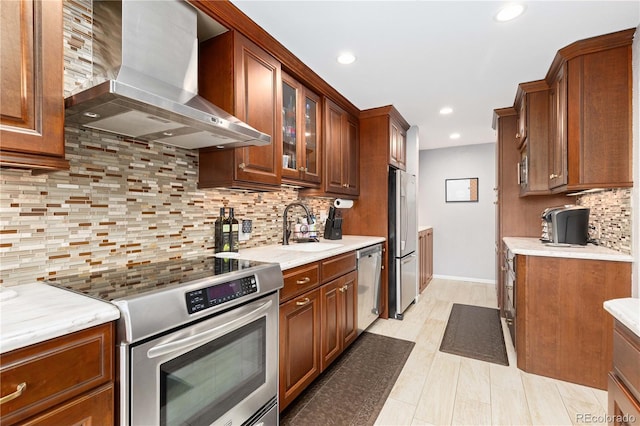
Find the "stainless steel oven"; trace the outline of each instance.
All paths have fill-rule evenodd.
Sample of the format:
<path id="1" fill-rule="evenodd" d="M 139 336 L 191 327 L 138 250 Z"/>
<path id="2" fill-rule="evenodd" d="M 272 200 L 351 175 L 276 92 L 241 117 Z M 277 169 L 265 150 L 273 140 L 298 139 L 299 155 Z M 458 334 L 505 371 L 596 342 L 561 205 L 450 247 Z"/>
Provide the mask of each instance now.
<path id="1" fill-rule="evenodd" d="M 129 285 L 110 285 L 110 296 L 105 297 L 118 306 L 122 315 L 117 324 L 118 352 L 118 417 L 121 425 L 278 425 L 277 389 L 278 385 L 278 290 L 283 284 L 280 265 L 229 259 L 207 258 L 204 262 L 191 262 L 179 267 L 164 265 L 165 273 L 146 274 L 163 282 L 159 287 L 140 282 L 141 270 L 128 271 L 125 278 L 112 274 L 92 279 L 91 288 L 98 289 L 106 282 L 125 282 Z M 116 297 L 119 288 L 137 286 L 138 290 L 128 290 L 126 296 Z M 57 284 L 78 290 L 78 282 L 71 286 L 68 280 Z"/>

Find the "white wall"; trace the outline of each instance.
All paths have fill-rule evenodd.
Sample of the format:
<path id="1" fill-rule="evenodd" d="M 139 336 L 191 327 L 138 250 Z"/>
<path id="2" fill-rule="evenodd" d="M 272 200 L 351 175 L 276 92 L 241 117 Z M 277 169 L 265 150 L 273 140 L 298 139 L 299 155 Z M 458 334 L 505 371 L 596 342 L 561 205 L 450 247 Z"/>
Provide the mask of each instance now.
<path id="1" fill-rule="evenodd" d="M 495 169 L 495 143 L 419 151 L 418 224 L 433 226 L 434 244 L 434 276 L 438 277 L 491 283 L 495 283 L 495 207 L 494 203 Z M 479 202 L 445 203 L 445 179 L 470 178 L 479 178 Z"/>

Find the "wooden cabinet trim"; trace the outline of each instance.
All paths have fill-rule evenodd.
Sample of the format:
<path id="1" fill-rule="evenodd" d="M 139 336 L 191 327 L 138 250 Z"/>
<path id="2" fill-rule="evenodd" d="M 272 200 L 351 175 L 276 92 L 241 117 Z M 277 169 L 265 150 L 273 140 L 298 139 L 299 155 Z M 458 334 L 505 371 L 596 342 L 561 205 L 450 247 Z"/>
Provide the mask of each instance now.
<path id="1" fill-rule="evenodd" d="M 558 69 L 562 67 L 564 63 L 578 56 L 601 51 L 605 49 L 614 48 L 627 45 L 631 45 L 634 36 L 635 28 L 631 28 L 625 30 L 585 39 L 577 41 L 561 49 L 557 53 L 544 79 L 551 85 L 553 80 L 553 76 L 557 74 Z"/>

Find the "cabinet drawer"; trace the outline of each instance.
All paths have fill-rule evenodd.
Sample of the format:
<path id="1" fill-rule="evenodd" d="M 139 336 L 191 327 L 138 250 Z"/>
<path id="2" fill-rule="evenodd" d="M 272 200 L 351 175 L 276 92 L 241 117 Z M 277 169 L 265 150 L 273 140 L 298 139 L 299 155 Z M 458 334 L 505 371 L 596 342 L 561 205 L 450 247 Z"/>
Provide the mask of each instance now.
<path id="1" fill-rule="evenodd" d="M 613 364 L 616 374 L 620 376 L 629 389 L 634 395 L 637 400 L 640 400 L 640 339 L 623 325 L 616 321 L 613 336 Z"/>
<path id="2" fill-rule="evenodd" d="M 84 394 L 31 419 L 21 425 L 28 426 L 62 425 L 66 424 L 73 425 L 114 425 L 114 389 L 113 384 L 109 383 L 88 393 Z"/>
<path id="3" fill-rule="evenodd" d="M 284 271 L 283 275 L 284 285 L 280 292 L 280 301 L 282 302 L 301 294 L 319 285 L 320 283 L 320 264 L 316 262 Z"/>
<path id="4" fill-rule="evenodd" d="M 349 253 L 338 255 L 323 261 L 321 266 L 322 274 L 322 282 L 325 283 L 356 269 L 356 257 L 355 252 L 349 252 Z"/>
<path id="5" fill-rule="evenodd" d="M 100 385 L 113 380 L 114 351 L 113 342 L 113 327 L 112 322 L 6 353 L 0 357 L 0 394 L 4 397 L 15 392 L 22 383 L 27 384 L 21 395 L 2 404 L 2 415 L 0 423 L 9 424 L 25 419 Z"/>

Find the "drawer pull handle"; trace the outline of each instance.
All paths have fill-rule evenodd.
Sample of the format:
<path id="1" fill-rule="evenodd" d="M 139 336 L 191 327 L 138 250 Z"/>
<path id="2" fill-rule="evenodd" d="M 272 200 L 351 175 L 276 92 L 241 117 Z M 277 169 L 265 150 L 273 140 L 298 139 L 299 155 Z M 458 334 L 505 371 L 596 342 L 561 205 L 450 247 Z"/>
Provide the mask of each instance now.
<path id="1" fill-rule="evenodd" d="M 299 306 L 303 306 L 309 303 L 310 301 L 310 299 L 308 298 L 303 298 L 305 299 L 296 302 L 296 305 Z"/>
<path id="2" fill-rule="evenodd" d="M 348 286 L 349 285 L 345 285 L 341 287 L 340 286 L 339 291 L 344 293 L 346 290 L 347 292 Z"/>
<path id="3" fill-rule="evenodd" d="M 309 283 L 312 280 L 308 277 L 306 277 L 302 279 L 298 279 L 296 282 L 296 284 L 300 285 Z"/>
<path id="4" fill-rule="evenodd" d="M 20 397 L 26 388 L 27 387 L 26 382 L 22 382 L 17 386 L 16 391 L 12 393 L 1 398 L 0 399 L 0 404 L 3 404 L 10 401 Z"/>

